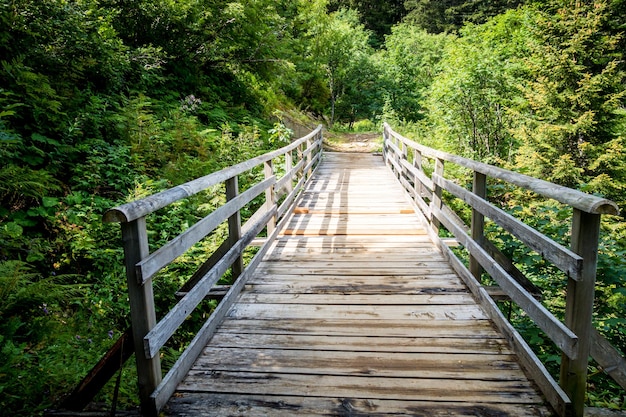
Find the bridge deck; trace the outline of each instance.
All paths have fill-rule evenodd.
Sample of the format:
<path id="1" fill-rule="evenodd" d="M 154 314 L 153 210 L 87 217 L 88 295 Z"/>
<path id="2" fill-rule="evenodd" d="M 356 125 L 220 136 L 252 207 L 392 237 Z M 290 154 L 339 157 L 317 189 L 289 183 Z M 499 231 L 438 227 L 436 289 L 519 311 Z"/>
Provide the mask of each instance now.
<path id="1" fill-rule="evenodd" d="M 521 370 L 515 356 L 435 246 L 430 241 L 399 185 L 379 158 L 369 155 L 327 153 L 314 179 L 300 201 L 295 214 L 246 287 L 217 332 L 164 410 L 167 415 L 287 415 L 411 415 L 440 416 L 550 415 L 539 393 Z"/>

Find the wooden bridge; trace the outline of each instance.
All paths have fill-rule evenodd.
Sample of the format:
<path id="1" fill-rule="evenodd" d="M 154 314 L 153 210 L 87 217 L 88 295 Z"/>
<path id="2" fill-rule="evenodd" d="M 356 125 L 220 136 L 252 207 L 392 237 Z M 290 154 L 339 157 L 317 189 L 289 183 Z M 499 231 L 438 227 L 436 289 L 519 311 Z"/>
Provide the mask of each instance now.
<path id="1" fill-rule="evenodd" d="M 156 195 L 108 211 L 104 220 L 122 223 L 142 411 L 147 415 L 336 415 L 513 416 L 582 415 L 589 353 L 624 387 L 626 369 L 623 358 L 591 326 L 600 214 L 617 214 L 615 203 L 508 171 L 423 147 L 385 127 L 384 155 L 323 153 L 321 128 L 286 147 Z M 573 206 L 572 247 L 567 249 L 487 202 L 487 177 L 500 179 Z M 486 216 L 566 273 L 569 278 L 566 319 L 563 324 L 537 300 L 537 290 L 483 234 Z M 149 254 L 145 217 L 160 208 L 223 183 L 226 203 L 164 246 Z M 152 293 L 152 281 L 162 269 L 226 221 L 229 235 L 181 290 L 179 302 L 157 322 Z M 518 304 L 563 352 L 560 384 L 555 382 L 493 301 L 504 298 Z M 159 351 L 201 301 L 222 291 L 222 300 L 174 366 L 162 377 Z M 446 161 L 474 172 L 472 192 L 443 177 Z M 471 226 L 467 226 L 441 199 L 444 191 L 466 202 L 473 210 Z M 467 250 L 469 268 L 450 250 L 451 243 Z M 258 177 L 262 170 L 262 179 L 239 190 L 239 176 Z M 233 276 L 233 284 L 225 288 L 216 285 L 229 268 Z M 241 211 L 244 207 L 256 212 L 241 226 Z M 494 289 L 481 284 L 486 273 L 499 285 Z M 254 256 L 242 256 L 250 245 L 260 245 Z M 439 237 L 444 228 L 453 239 Z"/>

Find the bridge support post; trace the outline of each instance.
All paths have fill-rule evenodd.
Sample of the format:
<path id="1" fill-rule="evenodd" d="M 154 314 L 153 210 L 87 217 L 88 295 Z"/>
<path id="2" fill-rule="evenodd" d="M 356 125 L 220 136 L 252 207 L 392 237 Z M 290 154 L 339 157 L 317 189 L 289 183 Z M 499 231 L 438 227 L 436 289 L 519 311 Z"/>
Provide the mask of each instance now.
<path id="1" fill-rule="evenodd" d="M 285 172 L 286 174 L 290 172 L 292 170 L 293 166 L 293 158 L 292 151 L 290 151 L 285 154 Z M 286 189 L 287 193 L 291 193 L 293 190 L 293 182 L 291 179 L 286 185 Z"/>
<path id="2" fill-rule="evenodd" d="M 423 172 L 422 159 L 422 153 L 418 150 L 414 148 L 413 157 L 413 166 L 419 171 Z M 415 193 L 421 197 L 423 197 L 423 187 L 422 183 L 416 174 L 413 179 L 414 185 L 414 189 Z"/>
<path id="3" fill-rule="evenodd" d="M 568 395 L 572 403 L 572 415 L 579 417 L 584 416 L 584 405 L 586 389 L 588 360 L 592 341 L 592 322 L 599 236 L 601 215 L 587 213 L 574 208 L 572 223 L 572 250 L 583 258 L 582 274 L 579 281 L 568 278 L 566 301 L 565 324 L 578 336 L 577 353 L 576 358 L 570 358 L 563 354 L 560 372 L 560 385 Z"/>
<path id="4" fill-rule="evenodd" d="M 274 186 L 268 188 L 265 192 L 266 203 L 266 210 L 271 210 L 275 202 L 275 195 Z M 265 180 L 271 177 L 274 175 L 273 164 L 271 160 L 264 163 L 264 170 Z M 274 216 L 267 222 L 267 231 L 268 237 L 273 232 L 276 226 L 276 217 Z M 310 162 L 310 153 L 307 157 L 307 161 Z M 310 146 L 308 143 L 307 141 L 307 147 Z M 311 175 L 308 173 L 307 178 Z"/>
<path id="5" fill-rule="evenodd" d="M 484 215 L 474 208 L 472 208 L 471 227 L 471 238 L 480 245 L 483 246 L 484 234 Z M 487 195 L 487 178 L 485 174 L 474 171 L 473 186 L 473 193 L 482 199 L 486 199 Z M 469 267 L 470 271 L 477 281 L 481 283 L 481 278 L 483 271 L 482 267 L 475 257 L 470 254 L 469 261 Z"/>
<path id="6" fill-rule="evenodd" d="M 307 166 L 310 166 L 311 162 L 313 157 L 312 152 L 308 152 L 307 156 L 306 157 L 307 163 L 306 161 Z M 312 144 L 312 143 L 311 139 L 307 139 L 306 144 L 306 149 L 310 149 Z M 307 180 L 311 177 L 312 173 L 313 172 L 311 168 L 307 171 L 306 176 Z"/>
<path id="7" fill-rule="evenodd" d="M 387 143 L 389 140 L 389 125 L 385 122 L 383 126 L 383 141 L 382 152 L 383 162 L 388 165 L 387 158 L 388 157 L 387 152 L 388 154 L 387 147 Z"/>
<path id="8" fill-rule="evenodd" d="M 431 226 L 436 236 L 439 236 L 440 222 L 434 214 L 434 208 L 441 209 L 442 205 L 442 188 L 433 181 L 435 183 L 432 196 L 431 205 L 430 215 L 431 219 Z M 443 178 L 444 170 L 444 161 L 439 158 L 435 158 L 435 168 L 433 173 L 433 177 L 436 176 Z"/>
<path id="9" fill-rule="evenodd" d="M 241 238 L 241 219 L 240 212 L 239 210 L 228 219 L 228 231 L 229 229 L 228 242 L 229 248 L 232 248 Z M 238 177 L 236 176 L 230 178 L 225 181 L 226 191 L 226 200 L 229 201 L 235 198 L 239 194 L 238 185 Z M 243 257 L 239 256 L 233 263 L 231 267 L 233 281 L 239 277 L 243 270 Z"/>
<path id="10" fill-rule="evenodd" d="M 126 223 L 121 223 L 129 298 L 132 330 L 134 341 L 134 347 L 138 377 L 138 384 L 142 413 L 147 416 L 157 416 L 157 411 L 154 403 L 150 397 L 162 379 L 159 354 L 152 358 L 148 358 L 144 349 L 144 337 L 156 324 L 152 280 L 150 279 L 142 283 L 138 277 L 135 265 L 149 255 L 148 241 L 145 217 L 141 217 L 136 220 Z"/>

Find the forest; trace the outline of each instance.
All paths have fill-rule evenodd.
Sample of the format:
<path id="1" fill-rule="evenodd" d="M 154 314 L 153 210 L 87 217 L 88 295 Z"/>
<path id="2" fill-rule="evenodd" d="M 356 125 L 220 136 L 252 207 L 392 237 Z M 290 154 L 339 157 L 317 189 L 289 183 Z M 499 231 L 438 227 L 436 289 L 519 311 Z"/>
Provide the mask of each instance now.
<path id="1" fill-rule="evenodd" d="M 130 324 L 119 226 L 103 223 L 102 214 L 109 208 L 177 185 L 284 145 L 293 137 L 292 126 L 312 126 L 321 121 L 329 131 L 381 130 L 383 121 L 423 144 L 608 198 L 619 204 L 621 216 L 603 216 L 598 269 L 594 326 L 624 354 L 626 350 L 626 0 L 388 0 L 0 0 L 0 415 L 41 415 L 45 409 L 57 406 Z M 495 186 L 492 196 L 501 206 L 548 235 L 568 244 L 568 214 L 564 208 Z M 160 213 L 150 239 L 158 247 L 210 211 L 217 202 L 193 200 L 170 208 L 181 214 L 174 219 Z M 536 253 L 519 253 L 520 267 L 544 292 L 544 302 L 557 312 L 563 310 L 563 280 L 540 261 Z M 591 364 L 587 403 L 594 406 L 626 410 L 626 395 Z M 523 315 L 513 316 L 517 326 L 546 364 L 558 370 L 559 355 Z M 169 270 L 155 287 L 157 308 L 166 311 L 181 283 L 177 270 Z M 133 360 L 124 367 L 116 407 L 136 407 L 137 399 Z M 183 336 L 168 344 L 162 362 L 172 363 L 185 345 Z M 95 400 L 110 408 L 116 389 L 110 382 Z M 508 254 L 521 251 L 516 241 L 501 241 Z"/>

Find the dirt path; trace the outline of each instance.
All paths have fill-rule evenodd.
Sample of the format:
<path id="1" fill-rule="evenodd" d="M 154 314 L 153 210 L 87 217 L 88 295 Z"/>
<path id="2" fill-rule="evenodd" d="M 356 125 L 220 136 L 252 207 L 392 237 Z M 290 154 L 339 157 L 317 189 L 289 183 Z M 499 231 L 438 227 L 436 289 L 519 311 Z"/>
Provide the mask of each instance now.
<path id="1" fill-rule="evenodd" d="M 380 152 L 381 148 L 381 133 L 337 133 L 325 132 L 324 149 L 328 151 L 339 152 L 369 153 Z"/>

